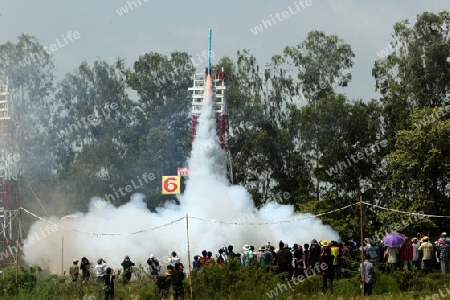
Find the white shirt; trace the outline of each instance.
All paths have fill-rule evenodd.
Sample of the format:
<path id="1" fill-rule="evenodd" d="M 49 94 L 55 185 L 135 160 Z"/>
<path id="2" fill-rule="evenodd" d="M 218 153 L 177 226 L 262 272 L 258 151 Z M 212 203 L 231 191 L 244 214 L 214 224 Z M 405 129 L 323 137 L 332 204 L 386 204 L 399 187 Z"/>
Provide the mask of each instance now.
<path id="1" fill-rule="evenodd" d="M 97 276 L 98 277 L 103 276 L 105 273 L 106 263 L 101 263 L 103 264 L 97 264 L 94 268 L 96 272 Z"/>

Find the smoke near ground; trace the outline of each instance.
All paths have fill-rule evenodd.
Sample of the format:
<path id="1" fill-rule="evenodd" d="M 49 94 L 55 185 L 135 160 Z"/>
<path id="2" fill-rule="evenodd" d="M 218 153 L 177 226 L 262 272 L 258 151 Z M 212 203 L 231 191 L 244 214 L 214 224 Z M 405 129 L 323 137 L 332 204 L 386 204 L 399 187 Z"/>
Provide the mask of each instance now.
<path id="1" fill-rule="evenodd" d="M 181 261 L 186 264 L 191 261 L 193 256 L 200 253 L 204 249 L 217 253 L 220 247 L 234 245 L 235 252 L 240 252 L 245 244 L 253 245 L 257 248 L 270 242 L 276 246 L 281 239 L 290 245 L 297 243 L 308 243 L 314 238 L 318 240 L 338 240 L 338 234 L 319 220 L 308 214 L 294 214 L 293 206 L 269 203 L 259 210 L 255 209 L 251 196 L 242 186 L 230 186 L 226 178 L 225 170 L 219 162 L 223 161 L 223 151 L 217 142 L 215 130 L 215 119 L 210 92 L 205 99 L 203 109 L 198 121 L 197 135 L 193 144 L 192 155 L 189 159 L 189 176 L 184 194 L 179 197 L 180 206 L 171 201 L 154 213 L 147 210 L 143 194 L 133 194 L 128 204 L 117 207 L 99 198 L 91 199 L 89 212 L 85 214 L 78 213 L 75 217 L 62 219 L 51 218 L 59 227 L 43 237 L 41 232 L 50 224 L 41 220 L 32 225 L 26 241 L 37 234 L 42 238 L 24 246 L 25 263 L 32 265 L 39 265 L 53 273 L 61 273 L 62 269 L 67 273 L 73 258 L 87 257 L 94 265 L 100 256 L 113 268 L 119 267 L 125 256 L 129 255 L 133 262 L 145 264 L 147 259 L 152 253 L 164 263 L 171 252 L 175 251 L 181 255 Z M 186 213 L 188 215 L 191 258 L 188 258 Z M 249 225 L 247 224 L 276 223 L 264 225 Z M 278 223 L 294 219 L 298 221 Z"/>

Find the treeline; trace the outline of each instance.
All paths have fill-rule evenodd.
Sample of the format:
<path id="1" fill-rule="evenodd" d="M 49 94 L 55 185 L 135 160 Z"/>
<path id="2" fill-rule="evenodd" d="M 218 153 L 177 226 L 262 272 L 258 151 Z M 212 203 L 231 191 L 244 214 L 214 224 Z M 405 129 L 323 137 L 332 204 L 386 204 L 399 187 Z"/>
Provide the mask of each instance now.
<path id="1" fill-rule="evenodd" d="M 435 14 L 426 12 L 418 16 L 413 25 L 404 20 L 394 25 L 392 53 L 374 62 L 372 73 L 380 99 L 350 99 L 336 92 L 337 88 L 351 88 L 353 60 L 355 56 L 350 45 L 337 36 L 312 30 L 305 39 L 273 56 L 268 69 L 260 71 L 256 59 L 249 50 L 237 50 L 236 58 L 222 57 L 214 67 L 225 69 L 231 135 L 230 140 L 235 183 L 245 186 L 252 195 L 257 208 L 270 201 L 294 205 L 297 211 L 319 213 L 354 203 L 362 193 L 365 201 L 385 207 L 428 214 L 449 215 L 450 121 L 448 113 L 450 102 L 449 33 L 450 15 L 446 11 Z M 92 64 L 84 62 L 60 81 L 55 81 L 53 60 L 34 36 L 20 35 L 16 43 L 10 42 L 0 45 L 0 78 L 8 78 L 13 108 L 13 120 L 23 173 L 20 179 L 22 205 L 44 215 L 63 215 L 75 211 L 86 211 L 90 197 L 110 194 L 146 173 L 153 173 L 157 179 L 164 175 L 173 175 L 178 167 L 185 166 L 191 147 L 190 118 L 191 101 L 187 88 L 192 85 L 193 61 L 187 52 L 174 52 L 167 56 L 153 52 L 144 54 L 130 67 L 120 58 L 111 64 L 99 59 Z M 359 237 L 357 206 L 323 217 L 324 221 L 340 232 L 342 239 Z M 398 212 L 375 210 L 365 207 L 365 234 L 370 236 L 384 225 L 398 219 Z M 168 199 L 161 195 L 160 180 L 151 180 L 135 191 L 145 193 L 148 208 L 154 210 Z M 448 227 L 447 218 L 424 218 L 404 229 L 408 235 Z M 129 200 L 128 195 L 114 200 L 117 206 Z M 290 197 L 271 197 L 282 194 Z"/>

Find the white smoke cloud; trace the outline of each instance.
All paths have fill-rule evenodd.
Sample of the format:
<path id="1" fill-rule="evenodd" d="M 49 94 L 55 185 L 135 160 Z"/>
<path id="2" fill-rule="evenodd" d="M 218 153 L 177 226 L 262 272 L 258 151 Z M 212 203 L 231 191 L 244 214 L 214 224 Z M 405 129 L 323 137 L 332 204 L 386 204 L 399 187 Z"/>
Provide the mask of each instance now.
<path id="1" fill-rule="evenodd" d="M 63 227 L 24 248 L 25 262 L 31 265 L 37 264 L 53 273 L 61 273 L 62 255 L 64 255 L 64 269 L 67 273 L 73 258 L 87 257 L 93 266 L 101 256 L 113 268 L 119 267 L 125 256 L 129 255 L 133 262 L 145 264 L 151 252 L 163 262 L 167 264 L 167 256 L 173 251 L 179 253 L 184 264 L 190 262 L 195 254 L 200 254 L 203 249 L 217 253 L 219 248 L 231 244 L 236 252 L 240 252 L 243 245 L 248 244 L 258 247 L 269 242 L 273 245 L 278 245 L 278 241 L 282 240 L 290 245 L 308 243 L 314 238 L 319 239 L 338 240 L 338 234 L 328 226 L 324 226 L 320 220 L 308 214 L 295 214 L 293 206 L 269 203 L 259 210 L 255 209 L 251 195 L 241 186 L 230 186 L 227 181 L 224 166 L 224 153 L 217 142 L 215 135 L 215 118 L 210 99 L 206 99 L 199 122 L 191 156 L 189 160 L 189 176 L 184 194 L 179 196 L 180 205 L 169 202 L 155 213 L 150 212 L 146 207 L 143 194 L 132 194 L 130 202 L 117 208 L 105 200 L 104 205 L 98 205 L 99 198 L 92 198 L 88 214 L 77 213 L 75 218 L 68 220 L 50 219 Z M 31 227 L 28 239 L 49 224 L 44 221 L 38 221 Z M 284 223 L 264 225 L 241 225 L 292 220 L 305 217 L 304 220 Z M 188 258 L 186 221 L 186 213 L 189 217 L 189 235 L 191 258 Z M 152 230 L 148 230 L 181 218 L 183 220 Z M 224 224 L 216 221 L 231 222 L 241 224 Z M 111 234 L 113 235 L 98 235 L 97 233 Z"/>

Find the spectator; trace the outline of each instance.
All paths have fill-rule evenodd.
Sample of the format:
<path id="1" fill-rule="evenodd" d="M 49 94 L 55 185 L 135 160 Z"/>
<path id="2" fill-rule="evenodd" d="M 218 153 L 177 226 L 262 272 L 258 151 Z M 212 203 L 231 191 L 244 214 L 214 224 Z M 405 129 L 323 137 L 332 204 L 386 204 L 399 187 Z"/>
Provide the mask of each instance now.
<path id="1" fill-rule="evenodd" d="M 320 258 L 321 250 L 320 246 L 316 239 L 312 239 L 314 240 L 311 240 L 311 243 L 308 256 L 309 265 L 314 274 L 318 274 L 320 271 L 318 263 Z"/>
<path id="2" fill-rule="evenodd" d="M 202 267 L 206 266 L 209 262 L 207 255 L 207 251 L 205 250 L 203 250 L 202 253 L 202 257 L 199 258 L 200 266 L 201 267 Z"/>
<path id="3" fill-rule="evenodd" d="M 172 284 L 173 280 L 172 275 L 172 271 L 169 269 L 168 269 L 165 274 L 166 275 L 165 280 L 163 276 L 163 279 L 162 284 L 159 284 L 160 289 L 160 293 L 161 299 L 168 299 L 170 288 Z"/>
<path id="4" fill-rule="evenodd" d="M 82 272 L 81 277 L 83 281 L 84 282 L 89 280 L 90 276 L 90 264 L 89 260 L 85 257 L 84 256 L 81 260 L 80 269 Z"/>
<path id="5" fill-rule="evenodd" d="M 412 245 L 409 241 L 408 237 L 405 237 L 405 239 L 400 248 L 400 258 L 403 263 L 403 266 L 407 266 L 409 271 L 412 271 L 413 250 L 413 246 Z"/>
<path id="6" fill-rule="evenodd" d="M 147 260 L 147 264 L 149 265 L 150 269 L 150 275 L 157 276 L 159 275 L 159 272 L 161 267 L 158 260 L 154 255 L 155 254 L 151 254 L 149 258 Z"/>
<path id="7" fill-rule="evenodd" d="M 439 248 L 440 255 L 439 258 L 440 258 L 440 262 L 441 272 L 444 274 L 450 270 L 450 246 L 446 239 L 446 233 L 445 235 L 443 234 L 439 240 L 440 241 Z"/>
<path id="8" fill-rule="evenodd" d="M 103 277 L 105 278 L 103 280 L 105 284 L 104 288 L 104 292 L 105 296 L 104 299 L 106 300 L 110 299 L 114 299 L 114 284 L 115 274 L 113 269 L 112 268 L 108 268 L 107 267 L 106 272 Z"/>
<path id="9" fill-rule="evenodd" d="M 417 250 L 422 251 L 422 261 L 424 265 L 424 269 L 426 275 L 430 272 L 431 264 L 433 253 L 433 246 L 429 241 L 429 240 L 428 236 L 424 236 L 422 239 L 422 243 Z"/>
<path id="10" fill-rule="evenodd" d="M 193 265 L 193 270 L 195 271 L 199 271 L 201 266 L 200 261 L 200 257 L 197 255 L 195 255 L 193 259 L 194 259 L 192 263 Z"/>
<path id="11" fill-rule="evenodd" d="M 72 282 L 76 283 L 78 279 L 79 272 L 78 263 L 78 259 L 76 258 L 74 259 L 73 260 L 73 265 L 70 267 L 69 272 Z"/>
<path id="12" fill-rule="evenodd" d="M 175 263 L 180 263 L 181 261 L 181 259 L 179 255 L 174 251 L 173 251 L 169 257 L 169 262 L 172 267 L 175 267 Z"/>
<path id="13" fill-rule="evenodd" d="M 415 236 L 412 240 L 413 252 L 412 264 L 416 267 L 417 271 L 420 271 L 421 269 L 421 261 L 418 249 L 419 247 L 418 241 L 416 237 Z"/>
<path id="14" fill-rule="evenodd" d="M 330 293 L 333 293 L 333 286 L 334 270 L 334 266 L 333 262 L 335 257 L 331 254 L 331 250 L 329 242 L 325 240 L 321 242 L 324 248 L 323 249 L 323 253 L 320 259 L 320 265 L 323 278 L 322 291 L 323 294 L 326 294 L 327 290 L 327 283 L 329 283 L 329 287 Z"/>
<path id="15" fill-rule="evenodd" d="M 233 247 L 234 246 L 230 245 L 228 247 L 228 258 L 229 256 L 231 260 L 232 259 L 236 257 L 236 255 L 233 251 Z"/>
<path id="16" fill-rule="evenodd" d="M 392 247 L 388 246 L 387 248 L 388 264 L 389 265 L 388 270 L 389 273 L 392 274 L 396 271 L 397 265 L 397 256 L 399 251 L 399 247 Z"/>
<path id="17" fill-rule="evenodd" d="M 175 265 L 175 269 L 172 274 L 172 285 L 174 293 L 174 300 L 178 300 L 179 297 L 182 300 L 184 300 L 184 295 L 183 280 L 185 279 L 185 275 L 183 271 L 182 264 L 180 263 L 176 263 Z"/>
<path id="18" fill-rule="evenodd" d="M 132 268 L 132 267 L 136 265 L 130 260 L 129 256 L 126 256 L 124 260 L 121 264 L 121 265 L 123 268 L 124 272 L 124 276 L 127 282 L 129 282 L 131 278 Z"/>
<path id="19" fill-rule="evenodd" d="M 360 279 L 361 284 L 363 282 L 362 277 L 363 275 L 364 277 L 364 295 L 366 295 L 370 296 L 372 293 L 372 286 L 376 279 L 373 263 L 370 261 L 371 255 L 367 254 L 366 253 L 364 263 L 361 263 L 359 269 L 361 278 Z M 363 271 L 363 265 L 364 267 L 364 274 Z"/>
<path id="20" fill-rule="evenodd" d="M 100 282 L 104 281 L 104 278 L 106 266 L 106 262 L 103 258 L 99 258 L 97 262 L 97 264 L 94 268 L 96 272 L 97 277 L 97 281 Z"/>

